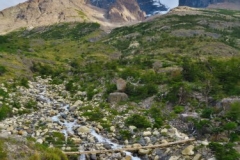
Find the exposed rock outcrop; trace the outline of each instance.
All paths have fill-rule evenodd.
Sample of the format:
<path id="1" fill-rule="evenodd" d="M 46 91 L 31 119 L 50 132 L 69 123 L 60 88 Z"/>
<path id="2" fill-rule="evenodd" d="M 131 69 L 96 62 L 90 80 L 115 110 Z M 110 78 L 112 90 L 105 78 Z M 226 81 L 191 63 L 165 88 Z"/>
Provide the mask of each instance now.
<path id="1" fill-rule="evenodd" d="M 135 21 L 140 21 L 145 19 L 146 14 L 140 8 L 136 0 L 117 0 L 110 9 L 109 8 L 108 15 L 109 19 L 113 22 L 118 22 Z"/>
<path id="2" fill-rule="evenodd" d="M 106 26 L 110 25 L 104 16 L 105 15 L 105 11 L 88 4 L 83 0 L 76 1 L 66 0 L 32 0 L 25 2 L 13 7 L 11 7 L 0 12 L 0 19 L 1 23 L 0 28 L 0 34 L 6 33 L 13 30 L 24 27 L 31 29 L 31 28 L 39 26 L 44 26 L 62 22 L 97 22 L 101 24 Z"/>
<path id="3" fill-rule="evenodd" d="M 111 103 L 117 103 L 122 101 L 126 101 L 128 99 L 128 95 L 124 93 L 116 92 L 112 93 L 111 92 L 108 98 L 108 101 Z"/>
<path id="4" fill-rule="evenodd" d="M 136 0 L 136 1 L 138 4 L 141 10 L 145 12 L 148 15 L 153 15 L 160 12 L 161 11 L 166 11 L 169 9 L 166 6 L 159 1 L 152 1 L 140 0 Z M 108 9 L 112 7 L 112 5 L 114 5 L 115 4 L 117 0 L 88 0 L 88 4 L 89 3 L 100 8 L 102 8 L 108 10 L 110 10 Z"/>

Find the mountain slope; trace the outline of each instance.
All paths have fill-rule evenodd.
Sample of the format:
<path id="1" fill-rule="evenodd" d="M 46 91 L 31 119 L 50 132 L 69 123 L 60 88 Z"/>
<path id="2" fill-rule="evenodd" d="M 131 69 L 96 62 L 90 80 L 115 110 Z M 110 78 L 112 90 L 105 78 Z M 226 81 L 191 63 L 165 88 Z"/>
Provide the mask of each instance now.
<path id="1" fill-rule="evenodd" d="M 108 11 L 92 6 L 91 4 L 87 3 L 83 0 L 31 0 L 26 2 L 25 2 L 18 5 L 4 10 L 0 12 L 0 19 L 1 23 L 0 30 L 0 34 L 6 33 L 20 28 L 26 28 L 31 29 L 38 26 L 42 26 L 51 25 L 56 23 L 67 22 L 96 22 L 100 24 L 104 27 L 108 27 L 112 28 L 120 25 L 120 22 L 137 21 L 144 19 L 144 15 L 139 8 L 137 3 L 134 4 L 134 1 L 127 3 L 136 6 L 132 8 L 128 6 L 123 6 L 127 4 L 117 3 L 126 9 L 124 10 L 119 10 L 119 15 L 123 15 L 126 13 L 125 17 L 132 17 L 130 18 L 117 17 L 121 19 L 120 21 L 115 23 L 110 22 L 106 17 Z M 109 14 L 111 19 L 115 18 L 113 14 Z"/>
<path id="2" fill-rule="evenodd" d="M 0 134 L 5 134 L 25 136 L 32 136 L 45 145 L 55 146 L 68 151 L 77 151 L 80 145 L 82 151 L 94 148 L 95 150 L 112 149 L 107 140 L 97 141 L 94 135 L 98 134 L 109 139 L 115 143 L 127 146 L 134 144 L 150 146 L 193 137 L 197 140 L 194 143 L 170 147 L 166 149 L 141 150 L 133 153 L 143 159 L 172 159 L 178 157 L 182 159 L 209 159 L 215 157 L 220 160 L 239 160 L 239 142 L 240 86 L 240 75 L 238 71 L 240 64 L 240 28 L 239 11 L 223 10 L 198 9 L 186 7 L 178 7 L 167 14 L 153 17 L 142 23 L 116 28 L 109 34 L 103 31 L 98 23 L 60 23 L 49 26 L 37 27 L 31 30 L 22 30 L 13 32 L 0 37 L 0 78 L 2 83 L 0 87 L 1 106 L 0 111 L 1 129 Z M 113 157 L 128 158 L 125 153 L 89 155 L 96 159 L 101 158 L 109 159 Z M 67 141 L 65 135 L 69 135 Z"/>

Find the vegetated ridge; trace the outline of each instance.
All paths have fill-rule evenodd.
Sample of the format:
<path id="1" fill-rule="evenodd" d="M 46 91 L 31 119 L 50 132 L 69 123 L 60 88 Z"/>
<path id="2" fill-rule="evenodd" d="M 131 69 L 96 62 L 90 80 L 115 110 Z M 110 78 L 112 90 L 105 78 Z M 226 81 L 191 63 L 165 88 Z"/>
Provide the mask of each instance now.
<path id="1" fill-rule="evenodd" d="M 131 153 L 143 159 L 158 159 L 162 158 L 171 159 L 209 159 L 214 157 L 220 160 L 239 160 L 239 137 L 240 91 L 239 84 L 240 76 L 238 72 L 240 64 L 239 56 L 240 30 L 239 11 L 227 10 L 197 9 L 186 7 L 178 7 L 168 14 L 156 17 L 135 25 L 117 28 L 108 34 L 101 29 L 98 23 L 61 23 L 50 26 L 40 27 L 29 30 L 24 29 L 0 36 L 0 76 L 2 83 L 0 91 L 1 99 L 0 117 L 1 121 L 1 134 L 10 137 L 17 135 L 24 137 L 33 137 L 30 139 L 43 145 L 58 147 L 63 150 L 76 151 L 80 145 L 84 150 L 97 149 L 112 149 L 111 145 L 96 140 L 96 136 L 92 129 L 97 133 L 119 144 L 132 147 L 171 142 L 193 137 L 198 141 L 189 144 L 174 146 L 167 149 L 140 150 Z M 108 154 L 89 155 L 88 159 L 103 157 L 107 159 L 114 157 L 129 159 L 125 153 L 112 153 Z M 75 122 L 68 140 L 66 141 L 63 130 L 66 122 Z M 5 158 L 15 154 L 8 151 L 7 142 L 3 140 L 0 155 Z M 51 117 L 61 114 L 58 123 L 53 123 Z M 40 158 L 46 155 L 40 151 Z M 70 104 L 65 108 L 61 104 Z M 48 97 L 48 99 L 41 97 L 41 95 Z M 30 156 L 37 156 L 33 152 Z M 67 157 L 73 159 L 78 157 Z"/>

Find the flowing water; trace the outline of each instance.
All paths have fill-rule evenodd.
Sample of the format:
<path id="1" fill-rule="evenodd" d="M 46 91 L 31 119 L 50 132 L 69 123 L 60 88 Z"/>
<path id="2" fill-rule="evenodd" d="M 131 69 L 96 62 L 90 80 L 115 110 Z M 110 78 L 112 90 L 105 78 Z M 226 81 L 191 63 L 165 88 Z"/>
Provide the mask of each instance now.
<path id="1" fill-rule="evenodd" d="M 75 120 L 72 122 L 64 119 L 63 122 L 59 118 L 63 115 L 68 115 L 69 111 L 69 104 L 65 104 L 61 103 L 60 108 L 61 106 L 62 112 L 52 117 L 51 116 L 52 121 L 57 123 L 61 125 L 64 129 L 63 128 L 62 132 L 65 136 L 65 140 L 67 144 L 67 141 L 69 134 L 74 134 L 74 133 L 73 129 L 78 127 L 81 125 L 77 124 L 76 120 Z M 93 128 L 90 133 L 93 136 L 97 139 L 99 143 L 106 143 L 111 145 L 112 149 L 119 149 L 123 147 L 123 146 L 112 142 L 112 141 L 100 135 L 99 135 Z M 44 86 L 39 86 L 37 87 L 43 91 L 39 94 L 39 98 L 40 98 L 49 104 L 53 105 L 57 103 L 57 101 L 55 100 L 50 100 L 50 99 L 46 97 L 46 87 Z M 140 158 L 132 156 L 132 153 L 130 152 L 125 151 L 126 155 L 131 156 L 131 159 L 134 160 L 140 160 Z M 79 156 L 79 160 L 86 160 L 86 156 L 83 154 Z M 80 151 L 83 151 L 83 149 L 80 149 Z M 82 146 L 78 147 L 81 148 L 81 147 Z"/>

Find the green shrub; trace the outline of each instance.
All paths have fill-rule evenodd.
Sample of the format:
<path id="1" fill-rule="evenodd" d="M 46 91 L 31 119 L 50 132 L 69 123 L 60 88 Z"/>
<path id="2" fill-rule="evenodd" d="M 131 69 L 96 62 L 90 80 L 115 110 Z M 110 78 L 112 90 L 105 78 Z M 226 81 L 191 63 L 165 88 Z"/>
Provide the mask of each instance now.
<path id="1" fill-rule="evenodd" d="M 223 127 L 227 132 L 228 130 L 228 133 L 231 131 L 235 130 L 237 128 L 238 124 L 234 122 L 230 122 L 226 123 Z"/>
<path id="2" fill-rule="evenodd" d="M 238 102 L 231 104 L 230 109 L 226 114 L 226 116 L 230 119 L 234 121 L 240 120 L 240 115 L 239 117 L 240 113 L 240 103 Z"/>
<path id="3" fill-rule="evenodd" d="M 215 142 L 213 142 L 209 144 L 209 148 L 214 151 L 215 155 L 217 159 L 218 160 L 236 160 L 240 158 L 240 154 L 233 148 L 235 146 L 231 143 L 228 143 L 223 145 Z"/>
<path id="4" fill-rule="evenodd" d="M 3 105 L 0 109 L 0 120 L 2 120 L 8 117 L 12 114 L 11 110 L 12 109 L 7 106 Z"/>
<path id="5" fill-rule="evenodd" d="M 202 110 L 201 117 L 204 118 L 210 118 L 213 113 L 214 113 L 214 109 L 212 108 L 206 108 Z"/>
<path id="6" fill-rule="evenodd" d="M 3 160 L 7 160 L 7 154 L 4 150 L 4 144 L 0 139 L 0 159 Z"/>
<path id="7" fill-rule="evenodd" d="M 29 109 L 37 109 L 37 102 L 33 100 L 29 100 L 25 105 L 26 108 Z"/>
<path id="8" fill-rule="evenodd" d="M 34 153 L 34 155 L 30 156 L 28 160 L 41 160 L 41 155 L 38 153 Z"/>
<path id="9" fill-rule="evenodd" d="M 41 160 L 61 160 L 61 158 L 56 154 L 49 152 L 44 153 L 41 157 Z"/>
<path id="10" fill-rule="evenodd" d="M 182 106 L 175 106 L 174 108 L 174 112 L 177 114 L 182 113 L 184 111 L 184 107 Z"/>
<path id="11" fill-rule="evenodd" d="M 65 89 L 70 92 L 72 93 L 76 92 L 76 87 L 74 85 L 74 81 L 73 80 L 69 80 L 71 81 L 67 81 L 69 82 L 65 84 Z"/>
<path id="12" fill-rule="evenodd" d="M 151 125 L 151 124 L 149 120 L 144 116 L 136 114 L 134 114 L 132 115 L 125 120 L 125 125 L 129 126 L 131 125 L 135 126 L 140 129 L 144 129 L 152 126 Z"/>
<path id="13" fill-rule="evenodd" d="M 20 79 L 19 84 L 19 85 L 24 87 L 29 88 L 28 81 L 28 79 L 24 77 Z"/>
<path id="14" fill-rule="evenodd" d="M 135 100 L 141 100 L 149 97 L 155 95 L 153 94 L 157 94 L 158 90 L 158 89 L 157 85 L 149 83 L 150 84 L 146 84 L 141 86 L 135 86 L 131 84 L 128 83 L 126 89 L 126 94 L 128 94 L 130 99 Z"/>
<path id="15" fill-rule="evenodd" d="M 8 93 L 4 91 L 4 90 L 0 88 L 0 96 L 4 98 L 7 98 L 8 97 Z"/>
<path id="16" fill-rule="evenodd" d="M 87 118 L 91 121 L 100 121 L 104 116 L 104 115 L 100 109 L 98 108 L 94 108 L 93 110 L 89 112 L 87 111 L 82 114 L 82 116 L 84 116 L 89 117 Z"/>
<path id="17" fill-rule="evenodd" d="M 120 130 L 119 132 L 122 138 L 122 139 L 126 140 L 127 138 L 129 140 L 131 138 L 132 134 L 130 131 L 126 130 Z"/>
<path id="18" fill-rule="evenodd" d="M 2 75 L 7 71 L 5 67 L 0 65 L 0 77 Z"/>
<path id="19" fill-rule="evenodd" d="M 154 122 L 153 127 L 155 128 L 159 128 L 163 125 L 164 121 L 161 111 L 162 110 L 158 107 L 155 106 L 151 107 L 148 111 L 147 109 L 146 114 L 150 116 L 150 117 L 154 119 Z"/>

